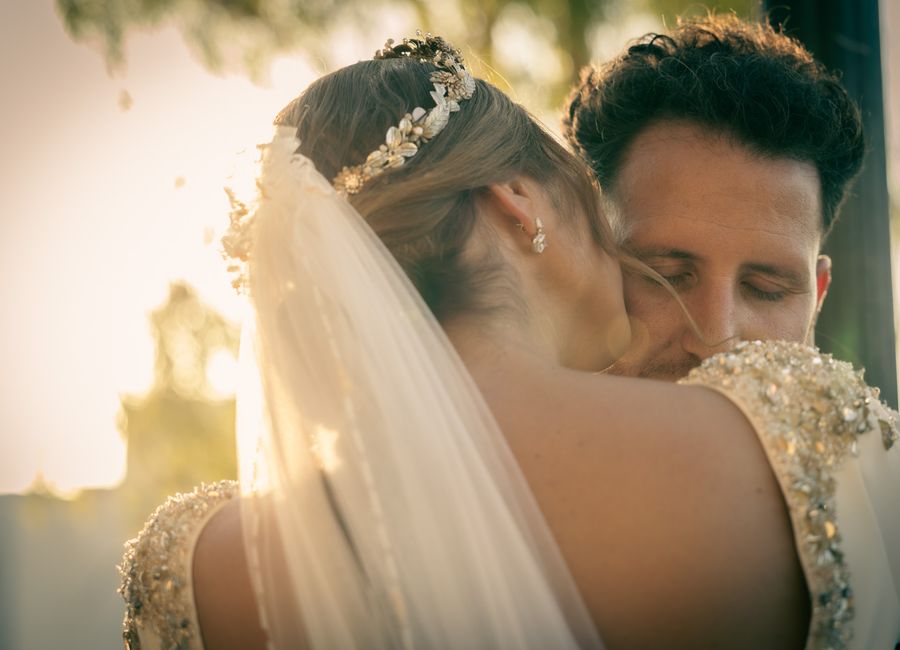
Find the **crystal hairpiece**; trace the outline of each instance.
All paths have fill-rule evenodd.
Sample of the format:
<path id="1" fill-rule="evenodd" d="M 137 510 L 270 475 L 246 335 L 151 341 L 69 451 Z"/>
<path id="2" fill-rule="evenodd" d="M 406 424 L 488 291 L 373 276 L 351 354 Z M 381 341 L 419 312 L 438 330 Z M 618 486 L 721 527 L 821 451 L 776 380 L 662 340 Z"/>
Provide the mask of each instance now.
<path id="1" fill-rule="evenodd" d="M 387 132 L 384 144 L 370 154 L 363 164 L 351 167 L 344 167 L 331 183 L 336 191 L 343 195 L 357 194 L 367 181 L 387 170 L 402 166 L 407 159 L 415 155 L 421 145 L 434 137 L 445 128 L 450 114 L 459 110 L 459 102 L 472 97 L 476 88 L 474 79 L 466 69 L 460 52 L 440 37 L 429 34 L 422 35 L 418 30 L 415 38 L 405 38 L 396 46 L 392 38 L 387 41 L 384 48 L 375 53 L 375 59 L 399 58 L 403 57 L 416 58 L 421 62 L 433 64 L 438 70 L 431 73 L 429 79 L 434 83 L 434 90 L 430 92 L 436 106 L 428 110 L 418 107 L 401 119 L 398 126 L 392 126 Z"/>

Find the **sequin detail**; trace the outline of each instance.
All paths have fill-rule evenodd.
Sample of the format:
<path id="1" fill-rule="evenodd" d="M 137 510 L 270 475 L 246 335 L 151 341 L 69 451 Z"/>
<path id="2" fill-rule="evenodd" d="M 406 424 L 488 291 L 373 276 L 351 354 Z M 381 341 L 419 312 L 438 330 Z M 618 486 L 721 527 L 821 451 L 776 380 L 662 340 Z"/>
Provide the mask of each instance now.
<path id="1" fill-rule="evenodd" d="M 141 646 L 139 632 L 146 629 L 152 630 L 160 639 L 162 648 L 169 650 L 185 650 L 202 647 L 196 625 L 189 564 L 192 553 L 192 546 L 201 525 L 216 508 L 235 497 L 239 490 L 236 481 L 222 481 L 212 484 L 203 484 L 189 493 L 183 493 L 172 496 L 152 514 L 137 537 L 126 542 L 122 564 L 118 568 L 123 581 L 118 591 L 126 603 L 123 636 L 126 650 L 139 650 Z"/>
<path id="2" fill-rule="evenodd" d="M 886 451 L 897 437 L 897 427 L 889 411 L 877 398 L 877 391 L 866 386 L 861 372 L 854 371 L 851 365 L 796 342 L 743 342 L 731 352 L 720 354 L 708 359 L 682 382 L 707 385 L 729 394 L 751 418 L 770 459 L 789 507 L 798 551 L 812 599 L 812 611 L 807 648 L 844 649 L 851 639 L 854 610 L 850 574 L 841 549 L 841 534 L 835 506 L 836 484 L 834 474 L 847 456 L 857 454 L 857 437 L 874 430 L 881 435 Z"/>

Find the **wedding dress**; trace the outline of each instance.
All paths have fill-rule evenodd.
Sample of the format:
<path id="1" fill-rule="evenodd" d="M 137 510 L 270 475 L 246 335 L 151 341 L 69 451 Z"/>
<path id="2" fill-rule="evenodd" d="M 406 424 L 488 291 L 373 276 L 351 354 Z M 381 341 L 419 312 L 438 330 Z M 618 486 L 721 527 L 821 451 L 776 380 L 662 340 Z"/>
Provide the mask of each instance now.
<path id="1" fill-rule="evenodd" d="M 733 353 L 719 355 L 691 374 L 683 383 L 707 386 L 731 398 L 752 423 L 771 462 L 791 513 L 797 549 L 813 600 L 808 648 L 892 648 L 900 639 L 900 445 L 891 445 L 890 414 L 863 392 L 855 393 L 844 388 L 851 374 L 847 367 L 809 349 L 775 343 L 756 343 Z M 127 648 L 203 648 L 194 607 L 190 573 L 193 546 L 205 522 L 223 505 L 239 495 L 236 481 L 199 486 L 191 493 L 173 496 L 155 512 L 137 538 L 129 542 L 122 568 L 128 611 L 125 621 Z M 840 398 L 825 396 L 832 389 Z"/>
<path id="2" fill-rule="evenodd" d="M 812 601 L 807 648 L 893 648 L 900 640 L 900 452 L 897 444 L 897 415 L 877 400 L 877 390 L 868 389 L 848 365 L 801 345 L 778 342 L 743 343 L 736 352 L 716 355 L 680 383 L 703 385 L 727 396 L 753 425 L 777 478 L 790 513 L 795 543 Z"/>
<path id="3" fill-rule="evenodd" d="M 194 547 L 205 523 L 225 504 L 239 497 L 249 566 L 261 620 L 273 648 L 289 648 L 302 612 L 304 637 L 311 648 L 589 648 L 603 647 L 553 539 L 493 418 L 451 344 L 391 256 L 358 215 L 298 151 L 292 131 L 285 130 L 264 148 L 249 267 L 255 319 L 247 328 L 241 354 L 248 368 L 238 399 L 240 483 L 225 481 L 172 497 L 153 514 L 140 534 L 127 544 L 122 566 L 126 648 L 203 648 L 191 580 Z M 895 418 L 849 366 L 798 344 L 756 342 L 708 360 L 684 381 L 721 392 L 740 408 L 754 428 L 782 489 L 811 598 L 809 648 L 892 648 L 900 638 L 900 456 Z M 276 570 L 265 550 L 274 542 L 285 552 L 288 571 Z"/>

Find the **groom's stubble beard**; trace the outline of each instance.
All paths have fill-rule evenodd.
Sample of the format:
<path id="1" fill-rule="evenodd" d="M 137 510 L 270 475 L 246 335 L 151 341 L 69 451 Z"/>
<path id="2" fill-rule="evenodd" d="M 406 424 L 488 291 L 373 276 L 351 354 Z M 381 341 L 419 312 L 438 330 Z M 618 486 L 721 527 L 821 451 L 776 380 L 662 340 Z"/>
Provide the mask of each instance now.
<path id="1" fill-rule="evenodd" d="M 702 359 L 695 355 L 681 350 L 679 346 L 671 346 L 677 349 L 666 354 L 667 343 L 659 344 L 650 340 L 646 326 L 635 318 L 631 318 L 632 341 L 630 346 L 623 356 L 614 362 L 606 372 L 613 375 L 651 379 L 674 382 L 686 376 L 702 363 Z"/>
<path id="2" fill-rule="evenodd" d="M 608 370 L 609 374 L 674 382 L 685 377 L 695 368 L 701 364 L 701 359 L 691 354 L 689 358 L 663 361 L 650 361 L 645 364 L 631 362 L 628 358 L 624 357 L 613 364 Z"/>

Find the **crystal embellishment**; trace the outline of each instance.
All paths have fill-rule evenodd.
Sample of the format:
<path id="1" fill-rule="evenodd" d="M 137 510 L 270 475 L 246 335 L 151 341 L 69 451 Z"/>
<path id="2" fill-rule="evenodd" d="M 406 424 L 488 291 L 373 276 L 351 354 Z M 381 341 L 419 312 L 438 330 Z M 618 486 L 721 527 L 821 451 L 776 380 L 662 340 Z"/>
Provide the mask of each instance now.
<path id="1" fill-rule="evenodd" d="M 189 566 L 194 543 L 202 525 L 218 508 L 238 495 L 238 484 L 234 481 L 222 481 L 212 484 L 203 484 L 189 493 L 177 494 L 168 498 L 151 516 L 138 536 L 125 544 L 125 553 L 119 569 L 122 581 L 119 591 L 126 603 L 123 637 L 126 650 L 141 650 L 140 631 L 149 629 L 161 641 L 161 647 L 182 650 L 201 647 L 195 614 Z"/>
<path id="2" fill-rule="evenodd" d="M 857 438 L 873 431 L 880 433 L 887 454 L 898 438 L 894 416 L 888 408 L 878 401 L 878 393 L 864 384 L 861 374 L 849 365 L 799 343 L 757 341 L 740 343 L 734 351 L 709 358 L 681 382 L 688 384 L 703 384 L 720 390 L 745 407 L 744 412 L 752 414 L 757 433 L 770 458 L 790 512 L 798 552 L 812 598 L 812 614 L 807 648 L 845 649 L 852 637 L 854 606 L 850 575 L 844 559 L 839 518 L 836 509 L 836 481 L 834 475 L 846 458 L 857 453 Z"/>

